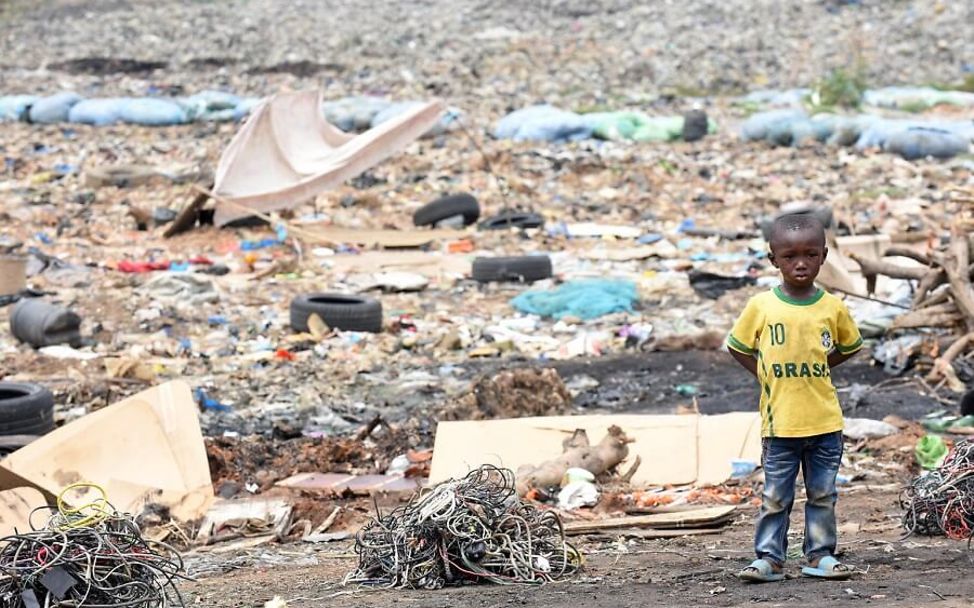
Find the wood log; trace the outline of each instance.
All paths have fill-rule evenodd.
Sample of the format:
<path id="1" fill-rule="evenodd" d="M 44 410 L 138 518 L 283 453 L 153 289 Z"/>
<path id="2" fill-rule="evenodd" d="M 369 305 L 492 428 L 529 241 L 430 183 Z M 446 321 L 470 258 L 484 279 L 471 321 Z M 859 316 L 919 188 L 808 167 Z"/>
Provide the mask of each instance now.
<path id="1" fill-rule="evenodd" d="M 965 317 L 965 323 L 969 332 L 974 330 L 974 293 L 971 286 L 971 281 L 967 270 L 970 263 L 970 250 L 967 235 L 959 232 L 955 229 L 953 233 L 950 247 L 951 259 L 945 268 L 950 286 L 952 296 L 958 307 Z"/>
<path id="2" fill-rule="evenodd" d="M 958 310 L 955 304 L 951 302 L 908 312 L 895 318 L 889 329 L 901 329 L 931 327 L 949 327 L 964 323 L 964 316 Z"/>
<path id="3" fill-rule="evenodd" d="M 935 306 L 950 301 L 950 290 L 947 288 L 931 294 L 922 302 L 914 306 L 914 309 L 921 310 Z"/>
<path id="4" fill-rule="evenodd" d="M 848 256 L 860 265 L 862 274 L 866 276 L 882 275 L 894 278 L 913 280 L 922 280 L 928 272 L 928 268 L 910 267 L 905 267 L 889 262 L 873 260 L 850 252 Z"/>
<path id="5" fill-rule="evenodd" d="M 912 304 L 914 308 L 918 307 L 926 298 L 928 293 L 946 281 L 946 273 L 940 268 L 931 268 L 927 273 L 919 282 L 912 300 Z"/>
<path id="6" fill-rule="evenodd" d="M 915 249 L 908 247 L 891 246 L 886 249 L 883 256 L 890 257 L 905 257 L 919 262 L 927 266 L 933 265 L 933 260 L 927 255 Z"/>
<path id="7" fill-rule="evenodd" d="M 974 339 L 974 332 L 970 332 L 962 336 L 955 341 L 938 357 L 934 361 L 932 368 L 925 378 L 929 382 L 937 382 L 949 375 L 952 370 L 952 363 L 954 359 L 966 350 Z M 949 372 L 947 368 L 951 368 Z"/>

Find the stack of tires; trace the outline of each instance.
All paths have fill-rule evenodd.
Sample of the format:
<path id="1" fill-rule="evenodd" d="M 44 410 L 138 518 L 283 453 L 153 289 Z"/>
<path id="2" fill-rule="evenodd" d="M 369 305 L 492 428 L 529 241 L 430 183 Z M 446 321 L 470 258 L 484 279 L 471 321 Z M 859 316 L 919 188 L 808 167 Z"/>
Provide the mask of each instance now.
<path id="1" fill-rule="evenodd" d="M 52 393 L 47 389 L 39 385 L 30 383 L 0 382 L 0 455 L 14 450 L 24 445 L 34 438 L 54 430 L 54 401 Z"/>

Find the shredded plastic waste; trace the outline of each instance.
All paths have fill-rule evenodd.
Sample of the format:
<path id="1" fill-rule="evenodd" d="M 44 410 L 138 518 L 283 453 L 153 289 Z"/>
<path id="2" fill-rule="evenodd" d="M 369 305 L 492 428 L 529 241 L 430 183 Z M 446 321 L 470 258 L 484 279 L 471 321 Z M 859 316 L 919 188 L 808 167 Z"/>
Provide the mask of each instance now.
<path id="1" fill-rule="evenodd" d="M 625 280 L 592 279 L 567 282 L 552 290 L 527 291 L 514 298 L 510 303 L 518 310 L 525 313 L 558 319 L 569 316 L 587 320 L 618 312 L 633 312 L 633 303 L 639 300 L 635 283 Z"/>

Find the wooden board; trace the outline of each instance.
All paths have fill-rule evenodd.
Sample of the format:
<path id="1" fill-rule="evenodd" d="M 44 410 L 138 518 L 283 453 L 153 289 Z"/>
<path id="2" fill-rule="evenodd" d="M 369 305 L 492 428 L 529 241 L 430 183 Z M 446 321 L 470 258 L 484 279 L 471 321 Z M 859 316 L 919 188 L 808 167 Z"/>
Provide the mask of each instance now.
<path id="1" fill-rule="evenodd" d="M 567 534 L 579 534 L 623 528 L 657 528 L 661 529 L 706 528 L 715 527 L 728 521 L 737 508 L 733 506 L 716 506 L 675 513 L 661 513 L 646 515 L 627 516 L 603 520 L 570 522 L 563 525 Z"/>

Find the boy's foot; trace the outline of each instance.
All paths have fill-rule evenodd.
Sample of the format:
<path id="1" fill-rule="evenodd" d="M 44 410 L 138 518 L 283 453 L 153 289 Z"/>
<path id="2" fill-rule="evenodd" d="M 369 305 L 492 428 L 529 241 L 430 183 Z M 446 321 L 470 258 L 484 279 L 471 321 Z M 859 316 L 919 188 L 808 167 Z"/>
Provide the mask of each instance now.
<path id="1" fill-rule="evenodd" d="M 783 580 L 784 576 L 781 566 L 772 563 L 765 559 L 756 559 L 749 565 L 743 569 L 738 574 L 738 578 L 746 582 L 762 583 L 767 582 L 775 582 Z"/>
<path id="2" fill-rule="evenodd" d="M 814 562 L 809 566 L 802 568 L 802 574 L 811 577 L 838 580 L 844 580 L 850 578 L 854 571 L 852 567 L 842 563 L 832 556 L 825 556 Z"/>

